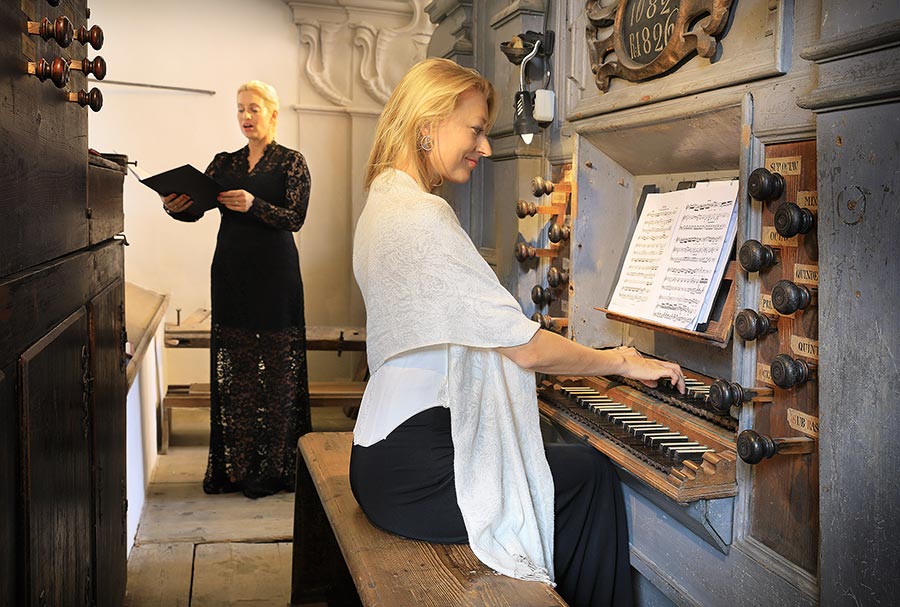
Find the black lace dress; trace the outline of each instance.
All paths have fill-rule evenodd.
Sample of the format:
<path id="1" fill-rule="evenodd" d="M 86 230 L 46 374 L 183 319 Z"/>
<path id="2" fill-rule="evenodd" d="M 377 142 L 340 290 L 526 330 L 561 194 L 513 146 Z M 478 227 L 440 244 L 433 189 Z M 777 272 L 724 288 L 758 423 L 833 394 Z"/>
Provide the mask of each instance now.
<path id="1" fill-rule="evenodd" d="M 297 250 L 292 233 L 300 229 L 306 217 L 311 179 L 302 154 L 271 142 L 254 168 L 248 171 L 248 148 L 217 154 L 205 172 L 226 189 L 243 189 L 256 196 L 248 213 L 240 213 L 220 207 L 221 220 L 211 272 L 212 310 L 211 353 L 211 433 L 208 466 L 203 486 L 205 493 L 244 491 L 250 498 L 294 488 L 297 439 L 311 428 L 310 418 L 303 291 Z M 177 219 L 191 220 L 183 214 L 172 214 Z"/>

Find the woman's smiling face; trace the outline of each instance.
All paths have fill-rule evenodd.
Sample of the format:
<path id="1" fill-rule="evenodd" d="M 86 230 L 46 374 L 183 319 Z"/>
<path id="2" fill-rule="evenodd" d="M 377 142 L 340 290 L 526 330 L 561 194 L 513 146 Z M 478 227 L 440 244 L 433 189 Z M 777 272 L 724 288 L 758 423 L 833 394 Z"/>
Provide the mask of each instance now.
<path id="1" fill-rule="evenodd" d="M 488 105 L 484 94 L 479 89 L 470 89 L 459 96 L 455 110 L 428 133 L 432 138 L 434 146 L 432 151 L 427 154 L 428 161 L 434 171 L 446 181 L 453 183 L 466 183 L 469 179 L 480 158 L 491 156 L 491 147 L 485 131 L 488 123 Z"/>

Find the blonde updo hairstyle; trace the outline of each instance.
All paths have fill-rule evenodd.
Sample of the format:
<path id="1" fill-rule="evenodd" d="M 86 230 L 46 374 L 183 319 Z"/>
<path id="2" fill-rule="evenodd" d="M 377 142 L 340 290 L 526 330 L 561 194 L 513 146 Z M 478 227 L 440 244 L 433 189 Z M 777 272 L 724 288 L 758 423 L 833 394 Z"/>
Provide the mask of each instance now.
<path id="1" fill-rule="evenodd" d="M 248 91 L 256 94 L 261 98 L 266 109 L 273 115 L 272 122 L 272 135 L 274 136 L 277 131 L 277 115 L 274 114 L 279 111 L 279 98 L 276 89 L 271 85 L 258 80 L 251 80 L 241 85 L 237 92 L 238 96 L 242 92 Z"/>
<path id="2" fill-rule="evenodd" d="M 368 161 L 364 188 L 369 188 L 376 177 L 386 169 L 413 158 L 416 172 L 415 178 L 425 190 L 430 191 L 441 179 L 427 160 L 427 152 L 420 147 L 423 130 L 432 127 L 452 114 L 456 107 L 460 95 L 472 89 L 483 92 L 487 103 L 489 124 L 485 126 L 485 131 L 489 130 L 496 114 L 495 91 L 490 82 L 473 69 L 465 68 L 450 60 L 439 58 L 428 58 L 414 65 L 401 80 L 386 103 L 377 125 L 373 146 Z"/>

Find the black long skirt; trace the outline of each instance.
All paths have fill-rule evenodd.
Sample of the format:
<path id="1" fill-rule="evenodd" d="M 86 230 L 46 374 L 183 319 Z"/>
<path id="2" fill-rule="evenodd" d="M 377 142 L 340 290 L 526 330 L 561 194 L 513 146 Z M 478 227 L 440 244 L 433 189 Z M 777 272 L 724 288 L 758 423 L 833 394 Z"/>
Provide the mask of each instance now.
<path id="1" fill-rule="evenodd" d="M 575 444 L 546 444 L 545 449 L 554 482 L 555 508 L 554 567 L 558 593 L 573 607 L 628 606 L 632 604 L 632 596 L 626 516 L 620 485 L 614 467 L 604 455 L 587 446 Z M 363 511 L 375 526 L 404 537 L 438 543 L 466 543 L 468 538 L 456 498 L 449 409 L 434 407 L 415 415 L 395 429 L 387 438 L 369 447 L 353 446 L 350 467 L 350 481 L 353 492 Z"/>

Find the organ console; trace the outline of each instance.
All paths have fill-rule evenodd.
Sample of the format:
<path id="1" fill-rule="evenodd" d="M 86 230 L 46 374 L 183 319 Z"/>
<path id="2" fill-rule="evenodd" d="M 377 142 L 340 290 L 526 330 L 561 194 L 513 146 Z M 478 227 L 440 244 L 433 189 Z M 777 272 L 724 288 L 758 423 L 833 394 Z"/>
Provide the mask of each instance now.
<path id="1" fill-rule="evenodd" d="M 89 44 L 95 50 L 99 50 L 102 48 L 104 40 L 104 35 L 102 30 L 99 26 L 95 25 L 88 29 L 83 25 L 74 35 L 75 40 L 86 46 Z"/>
<path id="2" fill-rule="evenodd" d="M 773 306 L 781 314 L 786 315 L 790 315 L 799 310 L 803 310 L 816 305 L 817 297 L 817 289 L 808 287 L 804 285 L 800 285 L 788 280 L 780 280 L 773 286 L 771 297 Z"/>
<path id="3" fill-rule="evenodd" d="M 82 60 L 71 60 L 69 63 L 69 69 L 80 71 L 86 75 L 93 74 L 97 80 L 102 80 L 106 77 L 107 67 L 105 60 L 100 55 L 91 60 L 86 58 Z"/>
<path id="4" fill-rule="evenodd" d="M 748 192 L 753 199 L 763 202 L 768 202 L 780 198 L 785 188 L 785 178 L 779 173 L 770 171 L 764 167 L 760 167 L 751 172 L 748 178 L 747 187 Z"/>
<path id="5" fill-rule="evenodd" d="M 58 88 L 64 88 L 67 84 L 69 80 L 70 65 L 61 57 L 56 57 L 50 62 L 43 58 L 36 62 L 28 62 L 27 67 L 28 74 L 34 75 L 42 82 L 49 78 L 54 85 Z"/>
<path id="6" fill-rule="evenodd" d="M 779 263 L 780 257 L 779 249 L 763 244 L 755 239 L 750 239 L 745 242 L 739 250 L 738 256 L 741 266 L 748 272 L 757 272 L 761 270 L 769 268 Z"/>
<path id="7" fill-rule="evenodd" d="M 786 354 L 779 354 L 773 360 L 770 367 L 770 374 L 772 379 L 777 386 L 784 389 L 790 389 L 805 382 L 816 379 L 817 365 L 801 359 L 794 359 Z"/>
<path id="8" fill-rule="evenodd" d="M 549 285 L 554 288 L 559 288 L 565 285 L 569 279 L 569 272 L 560 269 L 556 267 L 551 267 L 548 271 L 547 277 Z"/>
<path id="9" fill-rule="evenodd" d="M 777 332 L 777 318 L 762 314 L 752 309 L 744 309 L 737 314 L 734 325 L 740 337 L 746 341 L 752 341 L 771 333 Z"/>
<path id="10" fill-rule="evenodd" d="M 788 438 L 772 438 L 758 433 L 749 429 L 741 432 L 738 437 L 737 444 L 737 450 L 738 454 L 744 462 L 753 465 L 757 464 L 764 459 L 770 458 L 778 454 L 783 455 L 792 455 L 813 453 L 815 449 L 815 443 L 813 439 L 804 437 Z"/>
<path id="11" fill-rule="evenodd" d="M 568 226 L 564 226 L 554 223 L 548 229 L 548 238 L 553 243 L 559 243 L 570 238 L 570 229 Z"/>
<path id="12" fill-rule="evenodd" d="M 103 97 L 101 91 L 95 88 L 93 88 L 88 92 L 82 89 L 77 92 L 72 92 L 68 93 L 67 98 L 68 101 L 77 103 L 83 107 L 88 106 L 95 112 L 99 112 L 103 104 Z"/>
<path id="13" fill-rule="evenodd" d="M 47 18 L 42 18 L 40 22 L 30 21 L 27 22 L 27 34 L 38 36 L 45 40 L 54 39 L 60 47 L 65 48 L 71 45 L 74 38 L 74 28 L 72 23 L 67 16 L 58 16 L 53 23 Z"/>
<path id="14" fill-rule="evenodd" d="M 811 231 L 814 223 L 814 214 L 808 209 L 799 207 L 796 203 L 790 202 L 786 202 L 779 206 L 774 215 L 774 223 L 777 233 L 786 238 L 789 238 L 799 234 L 805 234 Z"/>

